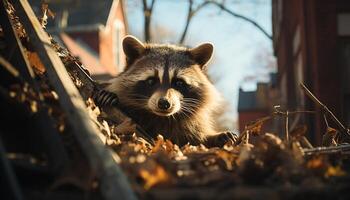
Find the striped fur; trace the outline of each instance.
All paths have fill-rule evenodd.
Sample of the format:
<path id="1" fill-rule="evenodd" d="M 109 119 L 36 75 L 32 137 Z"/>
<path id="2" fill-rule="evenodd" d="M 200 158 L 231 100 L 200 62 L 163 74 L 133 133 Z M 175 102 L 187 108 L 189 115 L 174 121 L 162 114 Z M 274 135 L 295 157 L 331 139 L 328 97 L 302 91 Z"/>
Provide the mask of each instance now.
<path id="1" fill-rule="evenodd" d="M 207 43 L 193 49 L 169 45 L 147 44 L 142 43 L 132 36 L 129 36 L 124 39 L 123 44 L 124 51 L 127 57 L 127 65 L 124 71 L 109 83 L 111 84 L 105 89 L 111 92 L 116 93 L 119 97 L 121 109 L 125 111 L 132 119 L 155 137 L 159 134 L 179 145 L 183 145 L 187 143 L 196 144 L 205 142 L 208 136 L 216 135 L 217 131 L 214 125 L 213 113 L 217 110 L 220 105 L 220 96 L 208 78 L 206 72 L 206 66 L 210 59 L 212 54 L 212 45 Z M 160 98 L 166 98 L 170 103 L 170 108 L 165 112 L 158 109 L 157 104 Z"/>

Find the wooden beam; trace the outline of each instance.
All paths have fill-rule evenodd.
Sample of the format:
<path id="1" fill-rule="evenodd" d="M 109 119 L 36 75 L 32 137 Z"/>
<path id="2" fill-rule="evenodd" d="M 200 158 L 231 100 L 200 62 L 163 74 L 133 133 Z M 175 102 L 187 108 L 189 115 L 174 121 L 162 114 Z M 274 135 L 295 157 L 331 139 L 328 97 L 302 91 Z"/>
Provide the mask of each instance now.
<path id="1" fill-rule="evenodd" d="M 100 180 L 100 188 L 104 199 L 137 199 L 120 167 L 116 164 L 112 157 L 111 150 L 106 148 L 97 135 L 99 131 L 92 122 L 87 112 L 86 107 L 78 90 L 70 78 L 62 62 L 57 53 L 51 46 L 51 42 L 46 32 L 44 31 L 29 4 L 26 0 L 12 1 L 18 15 L 32 43 L 47 71 L 47 75 L 52 86 L 53 86 L 59 97 L 60 104 L 65 113 L 69 123 L 71 125 L 76 138 L 87 158 L 91 167 Z"/>

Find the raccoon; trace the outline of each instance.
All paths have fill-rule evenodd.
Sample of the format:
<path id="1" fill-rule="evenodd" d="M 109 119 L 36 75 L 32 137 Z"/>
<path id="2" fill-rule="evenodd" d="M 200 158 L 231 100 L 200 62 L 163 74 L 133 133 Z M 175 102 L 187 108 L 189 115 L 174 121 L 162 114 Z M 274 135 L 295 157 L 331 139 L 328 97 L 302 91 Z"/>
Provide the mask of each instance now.
<path id="1" fill-rule="evenodd" d="M 221 146 L 230 140 L 234 142 L 238 136 L 230 132 L 218 132 L 215 127 L 214 113 L 220 108 L 220 96 L 208 77 L 206 71 L 207 65 L 211 58 L 213 53 L 213 45 L 210 43 L 205 43 L 193 48 L 188 48 L 172 45 L 150 44 L 145 44 L 141 42 L 136 38 L 132 36 L 126 36 L 123 40 L 123 49 L 126 56 L 126 65 L 125 70 L 112 80 L 105 90 L 120 97 L 118 107 L 122 110 L 138 124 L 155 138 L 158 134 L 162 134 L 164 137 L 181 146 L 189 143 L 194 145 L 203 144 L 207 146 Z"/>

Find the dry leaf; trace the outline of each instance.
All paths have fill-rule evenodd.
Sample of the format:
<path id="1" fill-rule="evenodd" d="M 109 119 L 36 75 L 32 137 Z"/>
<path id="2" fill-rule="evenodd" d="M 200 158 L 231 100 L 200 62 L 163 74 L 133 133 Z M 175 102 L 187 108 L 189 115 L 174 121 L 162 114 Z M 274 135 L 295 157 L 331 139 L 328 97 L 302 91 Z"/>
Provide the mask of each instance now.
<path id="1" fill-rule="evenodd" d="M 268 120 L 272 118 L 268 116 L 269 117 L 264 117 L 256 120 L 246 125 L 245 130 L 246 132 L 247 130 L 250 134 L 255 135 L 260 135 L 260 134 L 263 124 Z"/>
<path id="2" fill-rule="evenodd" d="M 338 133 L 338 130 L 335 129 L 330 127 L 327 127 L 326 133 L 323 135 L 322 140 L 322 145 L 325 146 L 336 146 L 337 144 L 336 139 L 335 139 Z"/>
<path id="3" fill-rule="evenodd" d="M 307 161 L 306 166 L 309 169 L 313 169 L 313 170 L 317 169 L 321 169 L 326 167 L 327 163 L 325 162 L 323 157 L 322 156 L 319 156 L 315 157 Z"/>
<path id="4" fill-rule="evenodd" d="M 44 3 L 43 3 L 41 7 L 42 13 L 42 17 L 40 19 L 40 23 L 44 29 L 45 27 L 46 29 L 47 21 L 48 17 L 54 18 L 54 14 L 55 15 L 48 7 L 48 4 Z"/>
<path id="5" fill-rule="evenodd" d="M 332 176 L 345 176 L 346 174 L 347 173 L 343 170 L 342 169 L 340 166 L 329 166 L 325 174 L 325 177 L 328 178 Z"/>
<path id="6" fill-rule="evenodd" d="M 41 74 L 43 74 L 46 70 L 39 57 L 37 53 L 35 52 L 27 51 L 27 56 L 29 61 L 31 65 L 35 70 Z"/>
<path id="7" fill-rule="evenodd" d="M 31 101 L 30 104 L 31 111 L 34 113 L 38 112 L 38 106 L 37 101 Z"/>
<path id="8" fill-rule="evenodd" d="M 150 171 L 143 169 L 140 170 L 140 175 L 145 181 L 144 188 L 147 190 L 160 183 L 168 182 L 170 179 L 169 175 L 167 173 L 162 166 L 158 165 L 157 165 L 154 170 Z"/>
<path id="9" fill-rule="evenodd" d="M 307 126 L 305 125 L 301 125 L 303 126 L 299 126 L 295 128 L 289 133 L 291 137 L 296 138 L 300 138 L 302 136 L 306 135 L 307 130 Z"/>
<path id="10" fill-rule="evenodd" d="M 220 158 L 225 162 L 226 168 L 228 170 L 232 170 L 233 168 L 233 164 L 236 159 L 238 156 L 224 150 L 218 150 L 217 152 L 216 150 L 216 155 Z"/>
<path id="11" fill-rule="evenodd" d="M 164 139 L 162 135 L 158 135 L 157 138 L 157 140 L 154 146 L 155 147 L 153 147 L 151 152 L 154 153 L 158 152 L 162 147 L 162 146 L 164 143 Z"/>

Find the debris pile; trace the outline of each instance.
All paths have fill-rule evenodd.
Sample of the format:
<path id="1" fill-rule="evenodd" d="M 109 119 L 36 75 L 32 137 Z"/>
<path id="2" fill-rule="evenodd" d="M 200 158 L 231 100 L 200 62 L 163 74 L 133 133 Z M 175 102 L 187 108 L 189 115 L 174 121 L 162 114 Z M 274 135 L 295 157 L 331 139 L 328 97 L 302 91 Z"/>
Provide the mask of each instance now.
<path id="1" fill-rule="evenodd" d="M 152 141 L 137 134 L 119 135 L 118 130 L 131 121 L 121 114 L 121 119 L 111 118 L 95 105 L 92 98 L 98 84 L 89 78 L 89 73 L 76 58 L 50 38 L 50 48 L 53 48 L 61 60 L 85 102 L 89 120 L 99 129 L 96 134 L 106 147 L 113 150 L 112 156 L 116 165 L 121 166 L 137 196 L 143 199 L 181 199 L 185 198 L 208 199 L 261 199 L 262 195 L 269 199 L 288 199 L 313 198 L 331 199 L 338 198 L 349 199 L 350 179 L 349 148 L 346 137 L 339 137 L 343 132 L 330 127 L 324 137 L 323 148 L 314 148 L 307 139 L 307 127 L 302 125 L 294 130 L 280 130 L 289 136 L 282 139 L 275 134 L 262 132 L 261 128 L 266 121 L 278 116 L 287 117 L 294 112 L 285 112 L 276 107 L 276 112 L 265 118 L 260 119 L 248 125 L 235 144 L 228 143 L 222 148 L 208 148 L 203 145 L 193 146 L 189 144 L 180 147 L 160 135 Z M 72 133 L 72 124 L 62 106 L 58 92 L 53 85 L 44 63 L 36 49 L 32 48 L 31 39 L 11 4 L 6 3 L 6 10 L 18 40 L 18 48 L 25 50 L 26 59 L 34 75 L 30 79 L 24 78 L 29 75 L 17 70 L 26 66 L 17 66 L 20 62 L 13 62 L 7 54 L 1 54 L 1 78 L 0 97 L 7 103 L 0 107 L 7 108 L 7 112 L 1 114 L 1 119 L 6 118 L 8 113 L 13 119 L 20 115 L 26 116 L 21 122 L 28 119 L 36 123 L 36 127 L 29 130 L 41 133 L 51 133 L 45 136 L 28 132 L 29 136 L 37 136 L 27 141 L 45 146 L 37 149 L 29 144 L 15 142 L 10 144 L 11 139 L 6 140 L 4 132 L 11 130 L 10 124 L 1 124 L 2 141 L 7 150 L 7 159 L 14 163 L 20 161 L 15 172 L 21 180 L 20 184 L 33 199 L 43 194 L 35 193 L 35 186 L 40 191 L 44 190 L 45 194 L 64 190 L 79 191 L 93 199 L 100 197 L 98 192 L 103 193 L 102 184 L 90 170 L 83 154 L 84 150 L 78 145 L 79 141 Z M 59 137 L 63 144 L 62 150 L 55 151 L 49 147 Z M 4 41 L 9 37 L 7 28 L 1 23 L 0 42 Z M 42 27 L 46 25 L 47 13 L 52 13 L 43 5 L 44 15 L 40 20 Z M 40 112 L 47 122 L 34 119 Z M 48 165 L 50 170 L 43 172 L 40 168 Z M 18 145 L 28 147 L 17 152 Z M 43 180 L 31 180 L 35 174 Z M 20 129 L 16 132 L 23 133 L 24 129 Z M 17 172 L 26 172 L 32 174 L 21 174 Z M 33 173 L 34 167 L 39 174 Z M 54 152 L 45 154 L 41 151 Z M 70 161 L 69 168 L 65 163 Z M 31 183 L 33 188 L 28 189 Z M 253 137 L 255 142 L 250 142 Z M 50 130 L 47 126 L 52 126 Z"/>

